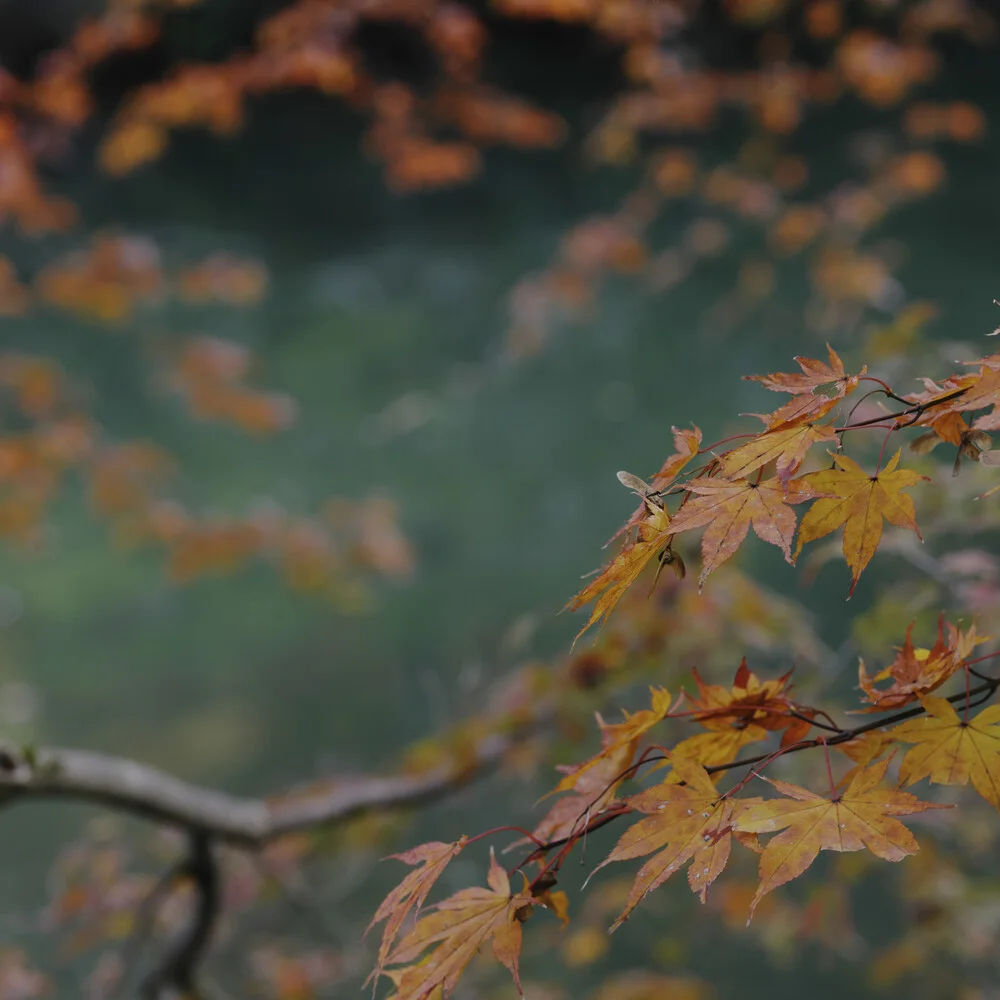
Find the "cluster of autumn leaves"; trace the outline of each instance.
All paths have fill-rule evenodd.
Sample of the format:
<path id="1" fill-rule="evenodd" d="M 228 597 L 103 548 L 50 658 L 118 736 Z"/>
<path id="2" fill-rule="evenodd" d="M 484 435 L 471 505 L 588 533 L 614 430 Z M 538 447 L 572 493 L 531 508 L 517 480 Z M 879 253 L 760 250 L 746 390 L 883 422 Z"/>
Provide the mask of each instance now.
<path id="1" fill-rule="evenodd" d="M 805 872 L 822 851 L 869 851 L 882 860 L 899 861 L 918 850 L 917 840 L 900 818 L 945 806 L 922 800 L 903 788 L 925 779 L 938 784 L 968 785 L 1000 811 L 1000 706 L 976 707 L 997 692 L 1000 682 L 975 668 L 992 654 L 973 656 L 983 638 L 942 619 L 932 648 L 915 647 L 910 629 L 893 662 L 873 675 L 860 663 L 861 714 L 880 713 L 878 718 L 847 729 L 827 713 L 790 697 L 790 674 L 763 681 L 742 662 L 731 686 L 708 684 L 694 671 L 695 690 L 675 699 L 663 688 L 651 688 L 650 706 L 611 724 L 598 715 L 601 749 L 582 764 L 563 768 L 555 800 L 541 820 L 516 843 L 528 853 L 510 872 L 501 867 L 491 851 L 487 888 L 467 888 L 419 913 L 440 873 L 472 840 L 425 844 L 395 857 L 414 868 L 381 904 L 371 924 L 386 921 L 373 978 L 386 975 L 395 986 L 394 1000 L 448 997 L 471 958 L 487 943 L 518 984 L 518 962 L 523 924 L 539 906 L 568 921 L 568 898 L 555 887 L 563 861 L 588 832 L 626 817 L 636 817 L 595 871 L 613 862 L 644 859 L 612 931 L 652 892 L 685 867 L 690 888 L 702 901 L 729 861 L 734 841 L 758 855 L 758 886 L 750 905 L 750 917 L 763 896 Z M 640 497 L 640 506 L 626 524 L 621 552 L 569 605 L 596 604 L 585 628 L 609 614 L 623 594 L 654 559 L 683 575 L 683 559 L 674 547 L 676 537 L 701 528 L 702 580 L 734 553 L 750 531 L 780 548 L 790 563 L 803 544 L 843 528 L 843 552 L 854 584 L 878 548 L 885 522 L 917 532 L 913 502 L 905 490 L 926 478 L 901 466 L 901 448 L 883 463 L 889 439 L 908 427 L 920 428 L 914 451 L 945 441 L 964 457 L 988 461 L 1000 396 L 1000 356 L 986 357 L 918 394 L 901 395 L 865 371 L 850 375 L 832 348 L 826 361 L 799 357 L 799 372 L 754 376 L 765 388 L 790 395 L 788 402 L 762 417 L 763 431 L 704 449 L 698 429 L 674 431 L 675 451 L 648 483 L 625 472 L 619 478 Z M 810 747 L 826 753 L 829 788 L 822 794 L 761 773 L 775 760 Z M 842 452 L 846 435 L 870 429 L 883 440 L 871 472 Z M 837 421 L 833 412 L 864 383 L 888 405 L 871 416 L 853 420 L 857 406 Z M 681 719 L 697 724 L 699 732 L 680 741 L 650 744 L 653 730 Z M 618 795 L 630 778 L 665 769 L 665 779 L 633 795 Z M 835 781 L 830 753 L 844 754 L 851 763 L 845 775 Z M 743 794 L 754 778 L 768 782 L 774 794 L 766 797 Z M 779 733 L 778 747 L 749 757 L 739 754 Z M 951 678 L 965 681 L 962 690 L 946 699 L 935 692 Z M 717 786 L 721 776 L 741 767 L 745 773 L 726 791 Z M 887 785 L 885 776 L 899 746 L 898 785 Z M 820 447 L 825 468 L 810 468 Z M 812 503 L 800 520 L 793 507 Z"/>

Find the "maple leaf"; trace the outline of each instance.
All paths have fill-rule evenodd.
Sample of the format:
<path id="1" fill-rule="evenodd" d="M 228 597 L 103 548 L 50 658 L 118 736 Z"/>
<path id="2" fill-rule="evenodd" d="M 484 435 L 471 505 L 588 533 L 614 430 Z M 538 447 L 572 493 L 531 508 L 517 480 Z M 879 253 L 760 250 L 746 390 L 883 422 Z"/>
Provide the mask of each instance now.
<path id="1" fill-rule="evenodd" d="M 828 413 L 839 404 L 841 396 L 830 398 L 820 394 L 815 395 L 803 394 L 794 397 L 776 410 L 766 414 L 752 414 L 763 421 L 767 431 L 773 431 L 809 422 L 815 422 Z"/>
<path id="2" fill-rule="evenodd" d="M 868 474 L 853 460 L 842 454 L 832 455 L 836 468 L 807 474 L 803 479 L 819 497 L 800 522 L 796 558 L 805 543 L 823 537 L 844 525 L 843 550 L 846 561 L 852 572 L 852 582 L 849 594 L 853 592 L 860 575 L 874 554 L 882 537 L 883 519 L 896 526 L 908 528 L 919 534 L 912 499 L 901 491 L 927 478 L 910 470 L 897 468 L 901 453 L 899 449 L 884 468 L 875 475 Z"/>
<path id="3" fill-rule="evenodd" d="M 558 792 L 570 789 L 589 789 L 582 780 L 589 777 L 595 768 L 606 767 L 607 761 L 622 762 L 621 771 L 630 764 L 640 737 L 664 719 L 670 711 L 671 697 L 667 689 L 650 687 L 651 707 L 631 714 L 624 712 L 624 722 L 608 724 L 597 713 L 597 720 L 602 732 L 602 750 L 588 760 L 570 770 L 553 791 Z"/>
<path id="4" fill-rule="evenodd" d="M 703 767 L 683 758 L 672 758 L 675 777 L 627 799 L 627 804 L 637 811 L 647 815 L 624 832 L 612 852 L 594 871 L 610 863 L 644 856 L 656 852 L 639 870 L 622 912 L 611 927 L 612 932 L 625 921 L 638 903 L 689 861 L 688 880 L 692 891 L 704 901 L 708 889 L 725 867 L 730 853 L 734 814 L 748 803 L 722 798 Z"/>
<path id="5" fill-rule="evenodd" d="M 637 525 L 637 537 L 633 540 L 626 542 L 619 554 L 605 567 L 601 573 L 566 605 L 564 610 L 574 610 L 596 598 L 596 603 L 588 620 L 577 634 L 576 640 L 596 622 L 607 618 L 627 589 L 632 584 L 652 558 L 664 549 L 672 534 L 669 514 L 665 509 L 649 501 L 646 515 Z"/>
<path id="6" fill-rule="evenodd" d="M 962 667 L 965 660 L 976 646 L 985 640 L 977 637 L 975 627 L 963 632 L 950 623 L 945 623 L 943 615 L 938 619 L 938 639 L 932 649 L 914 647 L 912 640 L 913 622 L 907 629 L 905 642 L 892 663 L 873 677 L 868 676 L 863 660 L 859 660 L 859 685 L 871 703 L 861 712 L 878 712 L 896 708 L 916 700 L 920 695 L 931 693 Z M 875 687 L 875 683 L 892 678 L 891 687 L 880 689 Z M 947 624 L 947 640 L 944 630 Z"/>
<path id="7" fill-rule="evenodd" d="M 882 757 L 894 745 L 894 740 L 883 730 L 873 730 L 836 745 L 836 749 L 853 761 L 855 766 L 849 769 L 838 783 L 838 787 L 849 784 L 859 772 Z"/>
<path id="8" fill-rule="evenodd" d="M 476 887 L 462 890 L 434 905 L 434 912 L 422 918 L 389 955 L 388 964 L 403 967 L 385 971 L 397 986 L 394 1000 L 427 1000 L 440 988 L 442 1000 L 451 994 L 463 970 L 485 943 L 492 942 L 494 955 L 510 972 L 520 995 L 521 991 L 518 963 L 522 937 L 521 924 L 531 913 L 533 896 L 526 890 L 513 894 L 507 874 L 498 864 L 491 849 L 488 888 Z M 417 962 L 418 957 L 432 945 L 437 945 L 428 956 Z"/>
<path id="9" fill-rule="evenodd" d="M 888 731 L 893 739 L 917 745 L 908 750 L 901 763 L 899 775 L 902 782 L 911 784 L 925 777 L 935 784 L 964 785 L 971 781 L 974 789 L 987 801 L 1000 811 L 1000 705 L 989 706 L 971 720 L 961 717 L 947 700 L 930 695 L 920 699 L 928 716 L 910 720 L 894 727 Z"/>
<path id="10" fill-rule="evenodd" d="M 759 538 L 780 548 L 788 562 L 792 562 L 790 548 L 796 525 L 796 513 L 787 505 L 815 498 L 815 493 L 807 488 L 800 489 L 795 481 L 786 487 L 773 478 L 760 483 L 753 483 L 747 480 L 733 481 L 699 479 L 686 483 L 684 488 L 694 495 L 683 504 L 671 521 L 670 530 L 674 534 L 700 527 L 706 527 L 701 543 L 703 562 L 699 583 L 700 587 L 709 573 L 733 555 L 745 539 L 751 524 Z"/>
<path id="11" fill-rule="evenodd" d="M 772 461 L 776 462 L 777 480 L 783 484 L 789 481 L 799 467 L 810 448 L 817 443 L 836 439 L 835 429 L 829 424 L 822 425 L 806 422 L 781 427 L 763 432 L 745 444 L 729 451 L 719 459 L 719 469 L 726 479 L 734 480 L 746 478 L 758 469 Z"/>
<path id="12" fill-rule="evenodd" d="M 859 772 L 841 794 L 829 799 L 792 784 L 765 778 L 785 797 L 748 805 L 735 817 L 736 830 L 758 834 L 782 831 L 765 845 L 759 864 L 759 885 L 750 906 L 750 917 L 763 896 L 805 872 L 823 849 L 845 852 L 867 849 L 883 860 L 898 861 L 920 849 L 910 830 L 894 817 L 947 807 L 921 801 L 909 793 L 878 788 L 890 761 L 885 760 Z"/>
<path id="13" fill-rule="evenodd" d="M 683 740 L 671 748 L 671 759 L 681 757 L 701 765 L 707 768 L 730 763 L 741 749 L 751 743 L 760 741 L 767 738 L 767 732 L 763 727 L 753 724 L 743 724 L 735 725 L 723 722 L 711 731 L 694 735 Z M 672 772 L 669 780 L 673 779 L 676 772 Z"/>
<path id="14" fill-rule="evenodd" d="M 737 669 L 732 687 L 705 683 L 695 668 L 692 672 L 698 688 L 698 697 L 686 696 L 693 710 L 693 718 L 707 728 L 716 729 L 736 723 L 745 726 L 751 723 L 770 731 L 786 730 L 782 745 L 788 745 L 802 739 L 811 726 L 810 721 L 795 716 L 811 713 L 810 709 L 799 706 L 787 696 L 792 670 L 778 678 L 764 681 L 748 669 L 745 656 Z"/>
<path id="15" fill-rule="evenodd" d="M 375 968 L 366 981 L 377 980 L 383 969 L 399 930 L 411 911 L 418 913 L 432 887 L 447 865 L 466 846 L 467 838 L 463 837 L 454 843 L 432 842 L 419 845 L 407 851 L 388 856 L 412 866 L 421 865 L 416 870 L 408 873 L 401 883 L 389 893 L 380 905 L 365 931 L 365 936 L 376 923 L 386 920 Z"/>
<path id="16" fill-rule="evenodd" d="M 819 388 L 832 385 L 839 398 L 852 391 L 857 385 L 859 378 L 867 372 L 866 365 L 858 375 L 847 375 L 841 359 L 828 343 L 828 362 L 797 356 L 795 360 L 801 368 L 801 373 L 777 373 L 760 376 L 744 376 L 745 380 L 758 382 L 769 390 L 794 394 L 814 393 Z"/>

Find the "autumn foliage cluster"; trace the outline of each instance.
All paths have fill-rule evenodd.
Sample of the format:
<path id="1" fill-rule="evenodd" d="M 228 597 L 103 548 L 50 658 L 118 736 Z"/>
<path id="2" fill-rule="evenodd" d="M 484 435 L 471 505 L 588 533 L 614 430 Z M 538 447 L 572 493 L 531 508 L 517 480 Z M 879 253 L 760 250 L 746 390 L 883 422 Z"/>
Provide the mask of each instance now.
<path id="1" fill-rule="evenodd" d="M 974 710 L 1000 688 L 1000 680 L 979 669 L 997 654 L 976 655 L 977 631 L 941 620 L 934 647 L 915 649 L 909 632 L 894 661 L 873 677 L 859 663 L 860 712 L 880 717 L 850 728 L 837 724 L 828 712 L 790 697 L 790 675 L 763 681 L 742 662 L 730 687 L 705 683 L 695 670 L 696 691 L 674 698 L 663 688 L 652 688 L 650 706 L 609 725 L 598 716 L 602 745 L 597 754 L 570 768 L 552 792 L 561 796 L 533 831 L 524 831 L 525 857 L 507 873 L 490 857 L 489 890 L 465 889 L 439 903 L 397 942 L 403 920 L 422 904 L 443 869 L 470 841 L 425 844 L 398 857 L 415 869 L 385 901 L 374 918 L 386 922 L 375 973 L 390 976 L 400 1000 L 450 994 L 475 951 L 488 940 L 519 986 L 517 959 L 523 926 L 538 905 L 567 920 L 567 897 L 553 888 L 568 856 L 592 831 L 615 821 L 633 820 L 601 865 L 646 857 L 610 930 L 615 930 L 649 894 L 686 866 L 689 887 L 702 901 L 729 861 L 733 841 L 759 855 L 758 885 L 749 905 L 748 923 L 763 896 L 804 873 L 822 851 L 869 851 L 882 860 L 899 861 L 919 850 L 916 838 L 899 817 L 946 807 L 902 789 L 918 782 L 971 786 L 1000 811 L 1000 705 Z M 751 529 L 792 562 L 804 545 L 841 529 L 843 555 L 851 574 L 851 592 L 880 545 L 885 522 L 920 534 L 910 490 L 928 478 L 901 465 L 901 447 L 884 459 L 895 436 L 914 429 L 910 451 L 947 442 L 961 458 L 996 466 L 991 436 L 1000 399 L 999 356 L 992 354 L 914 394 L 900 395 L 864 370 L 850 375 L 832 348 L 826 360 L 798 358 L 800 371 L 751 378 L 792 398 L 761 418 L 765 429 L 704 447 L 698 429 L 674 431 L 676 449 L 649 483 L 627 472 L 619 476 L 641 499 L 620 552 L 569 606 L 595 605 L 586 627 L 606 617 L 651 560 L 686 576 L 685 563 L 673 546 L 701 530 L 700 584 L 738 549 Z M 826 755 L 827 787 L 815 792 L 773 776 L 784 757 L 807 748 Z M 882 440 L 874 464 L 866 468 L 846 453 L 857 437 L 873 433 Z M 660 736 L 674 719 L 693 721 L 705 731 L 677 742 Z M 668 770 L 665 777 L 633 794 L 617 794 L 624 781 Z M 777 747 L 747 754 L 744 749 L 781 734 Z M 831 752 L 847 757 L 850 766 L 836 777 Z M 893 782 L 886 779 L 897 747 L 904 747 Z M 934 693 L 953 679 L 960 690 L 946 698 Z M 512 890 L 509 875 L 520 875 L 522 888 Z M 857 401 L 850 399 L 862 385 L 869 390 Z M 757 795 L 762 780 L 771 794 Z"/>

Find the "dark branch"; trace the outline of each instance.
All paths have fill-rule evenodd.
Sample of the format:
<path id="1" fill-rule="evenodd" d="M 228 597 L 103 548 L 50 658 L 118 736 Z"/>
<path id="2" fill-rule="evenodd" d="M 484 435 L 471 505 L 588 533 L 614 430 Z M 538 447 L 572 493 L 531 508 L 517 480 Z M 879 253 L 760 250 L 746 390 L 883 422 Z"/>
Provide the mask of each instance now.
<path id="1" fill-rule="evenodd" d="M 205 830 L 193 830 L 189 835 L 189 853 L 182 874 L 193 882 L 196 895 L 195 911 L 189 925 L 158 966 L 145 979 L 140 990 L 143 1000 L 157 1000 L 169 996 L 197 997 L 199 993 L 197 982 L 197 971 L 210 943 L 221 909 L 221 889 L 218 865 L 213 849 L 212 837 Z"/>

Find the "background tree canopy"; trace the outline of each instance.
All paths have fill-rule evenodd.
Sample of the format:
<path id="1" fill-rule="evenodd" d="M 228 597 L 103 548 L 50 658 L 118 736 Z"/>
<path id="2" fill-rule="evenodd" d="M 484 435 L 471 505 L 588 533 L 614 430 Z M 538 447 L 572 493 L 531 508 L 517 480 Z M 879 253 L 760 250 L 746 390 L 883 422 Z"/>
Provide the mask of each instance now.
<path id="1" fill-rule="evenodd" d="M 699 545 L 678 540 L 689 574 L 640 580 L 597 637 L 571 642 L 588 615 L 558 614 L 636 503 L 614 476 L 623 467 L 649 479 L 673 448 L 671 426 L 699 425 L 708 443 L 748 430 L 737 414 L 770 411 L 776 397 L 741 375 L 795 370 L 791 356 L 839 356 L 909 394 L 989 351 L 995 316 L 1000 35 L 990 4 L 942 0 L 658 0 L 268 0 L 0 1 L 0 733 L 7 748 L 0 763 L 0 997 L 200 996 L 302 998 L 354 995 L 377 959 L 378 935 L 360 936 L 404 868 L 384 855 L 510 823 L 534 830 L 551 803 L 532 805 L 559 780 L 553 765 L 584 760 L 598 749 L 593 714 L 645 708 L 649 684 L 695 693 L 689 671 L 728 687 L 742 657 L 765 679 L 795 667 L 795 698 L 838 710 L 854 708 L 857 657 L 874 673 L 893 661 L 912 621 L 917 651 L 933 647 L 939 613 L 988 637 L 998 630 L 997 495 L 978 501 L 997 474 L 945 446 L 902 460 L 938 484 L 917 496 L 924 547 L 892 529 L 849 601 L 838 538 L 813 545 L 791 569 L 772 546 L 751 542 L 698 590 Z M 653 894 L 609 942 L 635 873 L 604 870 L 577 892 L 621 832 L 601 829 L 562 875 L 573 922 L 527 927 L 521 977 L 532 1000 L 789 996 L 991 997 L 997 978 L 996 811 L 967 791 L 920 787 L 920 798 L 961 807 L 913 818 L 922 852 L 891 869 L 862 854 L 824 855 L 807 877 L 767 897 L 743 929 L 756 882 L 753 858 L 719 881 L 703 906 L 674 884 Z M 180 778 L 178 810 L 190 788 L 248 797 L 214 801 L 231 834 L 205 839 L 161 804 L 163 774 Z M 480 841 L 454 860 L 440 881 L 448 894 L 484 880 L 490 847 Z M 515 997 L 503 968 L 473 962 L 455 997 Z M 119 794 L 129 760 L 157 768 L 146 805 Z M 778 776 L 804 785 L 827 772 L 818 753 L 798 754 Z M 219 881 L 206 917 L 205 863 Z"/>

